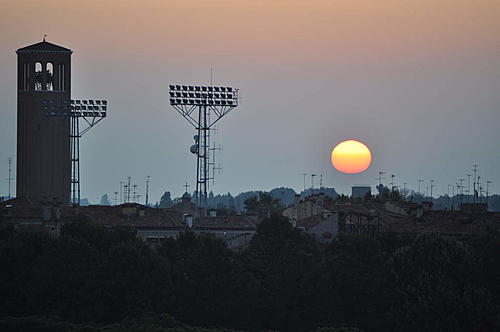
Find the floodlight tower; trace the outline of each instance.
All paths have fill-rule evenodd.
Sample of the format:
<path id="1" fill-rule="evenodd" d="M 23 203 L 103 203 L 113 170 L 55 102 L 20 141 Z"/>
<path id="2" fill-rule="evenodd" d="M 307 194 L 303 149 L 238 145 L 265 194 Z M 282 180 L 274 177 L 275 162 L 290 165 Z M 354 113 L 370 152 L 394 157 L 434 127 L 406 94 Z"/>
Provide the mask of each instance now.
<path id="1" fill-rule="evenodd" d="M 71 190 L 70 188 L 71 204 L 74 206 L 80 206 L 80 139 L 82 135 L 86 133 L 98 123 L 104 119 L 107 115 L 107 100 L 56 100 L 50 99 L 42 101 L 44 114 L 48 117 L 65 118 L 70 119 L 70 132 L 69 136 L 70 144 L 71 166 Z"/>
<path id="2" fill-rule="evenodd" d="M 195 194 L 198 207 L 203 209 L 207 207 L 207 194 L 210 176 L 209 171 L 209 131 L 212 126 L 231 111 L 238 106 L 238 89 L 230 87 L 207 86 L 169 85 L 170 104 L 179 113 L 198 131 L 194 137 L 195 143 L 191 148 L 191 152 L 197 156 L 196 188 Z"/>

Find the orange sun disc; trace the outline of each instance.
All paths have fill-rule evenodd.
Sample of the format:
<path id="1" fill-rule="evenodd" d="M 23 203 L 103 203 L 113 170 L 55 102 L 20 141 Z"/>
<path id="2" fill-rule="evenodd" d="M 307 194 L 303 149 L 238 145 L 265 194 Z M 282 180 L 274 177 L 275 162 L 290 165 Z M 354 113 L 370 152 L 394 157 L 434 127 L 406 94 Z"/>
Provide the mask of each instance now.
<path id="1" fill-rule="evenodd" d="M 364 144 L 355 140 L 347 140 L 340 143 L 332 150 L 331 159 L 332 164 L 338 171 L 351 174 L 363 172 L 371 165 L 371 153 L 368 147 Z"/>

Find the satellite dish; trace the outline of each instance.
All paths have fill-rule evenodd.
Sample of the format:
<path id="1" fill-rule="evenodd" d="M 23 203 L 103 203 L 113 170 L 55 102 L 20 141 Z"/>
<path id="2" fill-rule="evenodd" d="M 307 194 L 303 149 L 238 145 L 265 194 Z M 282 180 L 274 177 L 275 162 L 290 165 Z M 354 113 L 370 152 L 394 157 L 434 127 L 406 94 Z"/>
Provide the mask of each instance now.
<path id="1" fill-rule="evenodd" d="M 190 147 L 190 152 L 194 154 L 198 154 L 198 144 L 195 144 Z"/>

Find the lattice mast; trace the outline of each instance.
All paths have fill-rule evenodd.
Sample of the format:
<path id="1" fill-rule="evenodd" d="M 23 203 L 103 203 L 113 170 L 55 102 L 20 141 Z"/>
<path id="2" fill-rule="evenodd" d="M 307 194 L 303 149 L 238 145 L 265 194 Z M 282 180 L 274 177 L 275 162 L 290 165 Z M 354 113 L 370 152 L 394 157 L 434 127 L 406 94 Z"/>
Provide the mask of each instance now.
<path id="1" fill-rule="evenodd" d="M 191 148 L 191 152 L 197 156 L 197 160 L 195 200 L 199 208 L 203 209 L 207 207 L 208 189 L 210 178 L 210 130 L 218 121 L 232 110 L 238 106 L 238 89 L 228 87 L 173 85 L 169 85 L 170 104 L 196 129 L 197 133 L 194 137 L 195 143 Z"/>
<path id="2" fill-rule="evenodd" d="M 53 117 L 70 117 L 70 138 L 71 160 L 71 186 L 70 190 L 71 204 L 74 206 L 79 206 L 81 197 L 80 184 L 80 138 L 104 118 L 107 116 L 107 100 L 43 100 L 43 109 L 46 116 Z M 80 120 L 82 120 L 83 126 L 80 126 Z"/>

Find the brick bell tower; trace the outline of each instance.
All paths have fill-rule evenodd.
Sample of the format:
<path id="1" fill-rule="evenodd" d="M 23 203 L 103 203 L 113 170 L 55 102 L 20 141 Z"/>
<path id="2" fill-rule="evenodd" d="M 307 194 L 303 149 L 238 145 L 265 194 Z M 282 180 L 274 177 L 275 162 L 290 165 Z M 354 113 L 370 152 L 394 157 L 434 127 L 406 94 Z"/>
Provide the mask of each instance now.
<path id="1" fill-rule="evenodd" d="M 65 205 L 69 205 L 70 197 L 71 160 L 70 153 L 70 117 L 47 117 L 43 110 L 43 101 L 70 101 L 71 95 L 71 50 L 48 42 L 45 39 L 41 42 L 16 50 L 18 56 L 17 103 L 17 197 L 24 196 L 36 202 L 59 202 Z"/>

